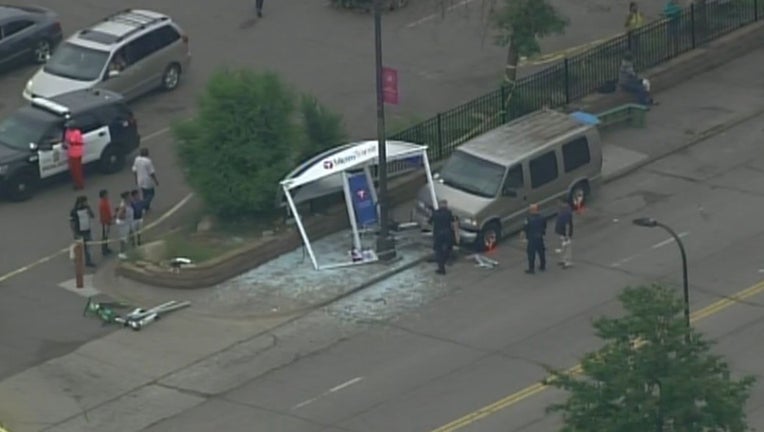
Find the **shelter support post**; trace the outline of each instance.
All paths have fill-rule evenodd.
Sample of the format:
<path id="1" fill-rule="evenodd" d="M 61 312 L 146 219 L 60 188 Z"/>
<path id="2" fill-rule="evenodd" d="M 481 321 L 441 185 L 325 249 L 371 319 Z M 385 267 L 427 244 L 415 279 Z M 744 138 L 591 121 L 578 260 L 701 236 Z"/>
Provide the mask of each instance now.
<path id="1" fill-rule="evenodd" d="M 346 170 L 341 172 L 343 190 L 348 216 L 352 231 L 354 249 L 360 252 L 362 248 L 358 226 L 353 205 L 353 198 L 350 189 L 348 177 Z"/>
<path id="2" fill-rule="evenodd" d="M 425 169 L 429 191 L 431 196 L 432 204 L 433 209 L 438 209 L 438 202 L 435 190 L 433 177 L 432 175 L 431 168 L 426 150 L 423 153 L 423 161 Z"/>
<path id="3" fill-rule="evenodd" d="M 306 231 L 304 227 L 300 216 L 290 191 L 286 185 L 283 185 L 283 190 L 289 206 L 290 210 L 291 211 L 308 253 L 315 270 L 319 270 L 319 266 Z"/>
<path id="4" fill-rule="evenodd" d="M 377 191 L 374 185 L 374 179 L 371 172 L 370 166 L 368 164 L 364 166 L 364 172 L 366 176 L 367 180 L 367 184 L 370 185 L 370 192 L 374 203 L 376 208 L 378 220 L 381 218 Z"/>

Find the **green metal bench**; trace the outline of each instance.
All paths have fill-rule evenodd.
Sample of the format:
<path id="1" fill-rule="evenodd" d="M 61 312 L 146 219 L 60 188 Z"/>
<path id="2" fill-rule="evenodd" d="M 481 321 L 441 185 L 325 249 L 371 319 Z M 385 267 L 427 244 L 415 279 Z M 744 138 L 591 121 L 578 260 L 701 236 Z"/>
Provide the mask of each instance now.
<path id="1" fill-rule="evenodd" d="M 648 107 L 643 105 L 630 103 L 603 112 L 596 115 L 600 122 L 600 127 L 604 128 L 618 124 L 627 123 L 631 126 L 641 128 L 645 127 L 646 115 Z"/>

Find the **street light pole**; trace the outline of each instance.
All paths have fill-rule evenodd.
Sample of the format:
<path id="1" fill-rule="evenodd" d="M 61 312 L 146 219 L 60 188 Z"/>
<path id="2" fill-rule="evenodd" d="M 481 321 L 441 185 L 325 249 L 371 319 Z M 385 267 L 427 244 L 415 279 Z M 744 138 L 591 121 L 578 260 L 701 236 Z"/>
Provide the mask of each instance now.
<path id="1" fill-rule="evenodd" d="M 688 344 L 690 340 L 691 319 L 690 312 L 689 287 L 688 280 L 688 269 L 686 251 L 680 236 L 670 227 L 651 218 L 639 218 L 632 221 L 634 224 L 643 227 L 659 227 L 666 231 L 675 241 L 680 251 L 682 263 L 683 289 L 684 301 L 684 316 L 687 328 L 687 332 L 685 337 Z"/>
<path id="2" fill-rule="evenodd" d="M 378 202 L 380 214 L 380 228 L 377 240 L 376 251 L 380 259 L 387 260 L 395 258 L 395 247 L 393 239 L 389 236 L 389 223 L 387 163 L 385 128 L 384 92 L 383 81 L 382 38 L 381 22 L 382 0 L 374 0 L 374 26 L 376 82 L 377 126 L 378 152 Z"/>

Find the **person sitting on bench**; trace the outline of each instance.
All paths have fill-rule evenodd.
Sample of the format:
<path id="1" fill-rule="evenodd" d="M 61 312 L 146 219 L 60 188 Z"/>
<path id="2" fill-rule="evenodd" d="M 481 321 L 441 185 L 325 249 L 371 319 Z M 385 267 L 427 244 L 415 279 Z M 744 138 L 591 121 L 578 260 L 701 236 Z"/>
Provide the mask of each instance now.
<path id="1" fill-rule="evenodd" d="M 639 104 L 647 106 L 654 105 L 655 103 L 648 88 L 647 88 L 643 78 L 638 75 L 635 71 L 633 61 L 631 54 L 627 54 L 622 61 L 619 73 L 619 87 L 623 90 L 636 95 Z"/>

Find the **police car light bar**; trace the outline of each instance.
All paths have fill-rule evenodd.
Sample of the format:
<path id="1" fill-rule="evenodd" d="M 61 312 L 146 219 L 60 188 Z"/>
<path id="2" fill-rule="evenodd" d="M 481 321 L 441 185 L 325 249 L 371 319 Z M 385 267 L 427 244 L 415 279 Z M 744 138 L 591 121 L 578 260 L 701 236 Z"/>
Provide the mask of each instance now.
<path id="1" fill-rule="evenodd" d="M 65 106 L 44 98 L 32 98 L 32 104 L 39 107 L 61 116 L 68 116 L 70 113 L 69 109 Z"/>

